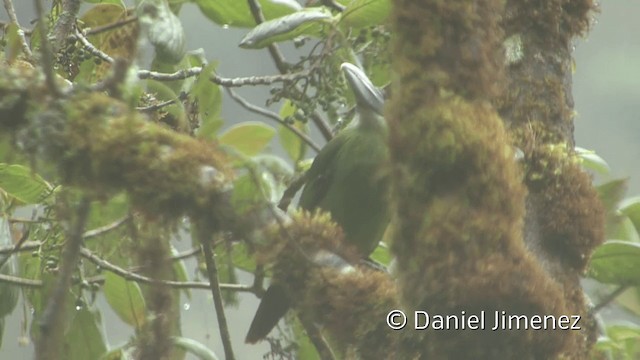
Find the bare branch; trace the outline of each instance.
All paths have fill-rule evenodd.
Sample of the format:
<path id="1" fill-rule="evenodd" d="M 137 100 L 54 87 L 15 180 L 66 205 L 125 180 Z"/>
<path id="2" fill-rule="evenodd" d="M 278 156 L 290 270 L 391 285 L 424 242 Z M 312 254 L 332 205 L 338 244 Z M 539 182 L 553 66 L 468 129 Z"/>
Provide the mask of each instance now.
<path id="1" fill-rule="evenodd" d="M 100 26 L 94 28 L 90 28 L 85 31 L 85 35 L 93 35 L 112 30 L 136 21 L 138 20 L 137 16 L 133 16 L 108 24 Z"/>
<path id="2" fill-rule="evenodd" d="M 113 63 L 114 59 L 110 56 L 97 48 L 89 41 L 81 31 L 76 28 L 75 31 L 75 36 L 90 53 L 108 63 Z"/>
<path id="3" fill-rule="evenodd" d="M 213 232 L 208 230 L 208 227 L 201 224 L 196 225 L 196 233 L 203 250 L 205 259 L 206 267 L 210 282 L 210 288 L 212 293 L 220 334 L 224 349 L 225 355 L 225 359 L 230 360 L 234 360 L 235 358 L 231 342 L 226 318 L 224 310 L 224 306 L 220 289 L 217 267 L 211 245 L 211 236 Z"/>
<path id="4" fill-rule="evenodd" d="M 18 29 L 17 32 L 20 39 L 23 52 L 25 53 L 28 59 L 32 59 L 33 55 L 27 41 L 25 37 L 25 32 L 20 25 L 17 18 L 16 13 L 11 0 L 3 0 L 4 6 L 11 21 L 13 23 L 17 26 Z"/>
<path id="5" fill-rule="evenodd" d="M 227 87 L 227 90 L 232 99 L 245 108 L 250 111 L 264 116 L 271 119 L 284 126 L 304 141 L 308 145 L 312 148 L 317 152 L 319 152 L 321 148 L 307 135 L 303 133 L 298 129 L 285 121 L 277 114 L 265 109 L 259 107 L 250 103 L 243 98 L 232 90 Z"/>
<path id="6" fill-rule="evenodd" d="M 124 269 L 105 260 L 97 256 L 86 248 L 81 248 L 80 255 L 88 260 L 104 269 L 109 271 L 127 280 L 150 284 L 159 284 L 181 289 L 183 288 L 198 289 L 210 289 L 210 283 L 204 282 L 186 282 L 161 280 L 149 278 Z M 220 289 L 242 292 L 253 292 L 253 288 L 249 286 L 236 284 L 219 284 Z"/>
<path id="7" fill-rule="evenodd" d="M 132 218 L 130 216 L 126 216 L 117 220 L 112 223 L 92 230 L 86 231 L 83 235 L 84 240 L 102 235 L 115 229 L 119 227 L 124 224 Z"/>
<path id="8" fill-rule="evenodd" d="M 595 314 L 608 305 L 613 301 L 620 295 L 630 287 L 627 285 L 621 285 L 612 292 L 606 296 L 597 304 L 591 309 L 591 313 Z"/>

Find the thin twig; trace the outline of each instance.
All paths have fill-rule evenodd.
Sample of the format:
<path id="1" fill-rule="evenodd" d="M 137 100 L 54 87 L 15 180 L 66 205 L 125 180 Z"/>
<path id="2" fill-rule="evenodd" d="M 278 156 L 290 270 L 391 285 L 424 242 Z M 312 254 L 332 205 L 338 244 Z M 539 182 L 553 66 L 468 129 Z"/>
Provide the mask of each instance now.
<path id="1" fill-rule="evenodd" d="M 186 282 L 176 281 L 160 280 L 151 278 L 129 271 L 111 263 L 97 256 L 86 248 L 81 248 L 80 255 L 88 260 L 104 269 L 109 271 L 127 280 L 134 281 L 141 283 L 166 285 L 175 288 L 206 289 L 210 289 L 210 283 L 204 282 Z M 220 289 L 242 292 L 253 292 L 253 290 L 250 286 L 235 284 L 219 284 Z"/>
<path id="2" fill-rule="evenodd" d="M 621 285 L 612 292 L 599 301 L 600 302 L 591 309 L 591 312 L 595 314 L 596 313 L 613 301 L 620 295 L 630 287 L 627 285 Z"/>
<path id="3" fill-rule="evenodd" d="M 71 225 L 68 233 L 66 245 L 63 251 L 61 260 L 60 269 L 57 281 L 49 297 L 41 317 L 39 326 L 40 332 L 40 337 L 36 347 L 36 358 L 41 359 L 57 359 L 59 355 L 61 333 L 59 329 L 65 328 L 64 319 L 67 295 L 71 286 L 72 276 L 77 267 L 83 238 L 82 236 L 86 222 L 88 218 L 90 206 L 90 201 L 88 197 L 84 197 L 80 202 L 76 210 L 75 222 Z"/>
<path id="4" fill-rule="evenodd" d="M 122 218 L 115 221 L 109 224 L 87 231 L 83 235 L 83 239 L 88 239 L 102 235 L 115 229 L 119 227 L 124 224 L 132 218 L 128 215 Z"/>
<path id="5" fill-rule="evenodd" d="M 46 82 L 47 86 L 53 95 L 57 97 L 61 96 L 62 94 L 56 83 L 56 80 L 54 70 L 54 62 L 52 49 L 48 37 L 48 31 L 45 22 L 46 22 L 42 0 L 35 0 L 35 4 L 38 21 L 37 26 L 41 36 L 40 37 L 41 45 L 40 45 L 42 57 L 42 67 L 45 74 Z"/>
<path id="6" fill-rule="evenodd" d="M 300 78 L 306 77 L 309 74 L 307 70 L 294 73 L 281 75 L 259 76 L 232 78 L 226 78 L 213 74 L 210 75 L 210 81 L 216 84 L 226 87 L 257 86 L 255 85 L 269 85 L 280 82 L 294 81 Z M 173 73 L 163 73 L 145 70 L 139 70 L 138 75 L 139 79 L 151 79 L 159 81 L 168 81 L 181 80 L 199 75 L 203 69 L 200 66 L 180 70 Z"/>
<path id="7" fill-rule="evenodd" d="M 227 90 L 232 99 L 245 108 L 250 111 L 264 116 L 271 119 L 284 126 L 292 132 L 303 140 L 308 145 L 317 152 L 319 152 L 321 148 L 307 135 L 302 132 L 297 128 L 293 126 L 285 121 L 278 115 L 270 111 L 257 106 L 250 103 L 236 93 L 231 89 L 227 88 Z"/>
<path id="8" fill-rule="evenodd" d="M 20 250 L 20 249 L 29 237 L 29 230 L 26 230 L 18 241 L 13 247 L 12 251 L 0 261 L 0 270 L 4 265 L 7 261 L 8 261 L 12 254 Z"/>
<path id="9" fill-rule="evenodd" d="M 21 252 L 32 251 L 38 249 L 42 244 L 41 242 L 37 241 L 25 241 L 20 248 L 16 249 L 15 246 L 9 246 L 1 248 L 0 249 L 0 254 L 13 254 L 17 252 Z"/>
<path id="10" fill-rule="evenodd" d="M 137 16 L 132 16 L 127 18 L 108 24 L 91 28 L 90 28 L 85 31 L 86 35 L 93 35 L 97 34 L 118 28 L 118 27 L 123 26 L 138 20 Z"/>
<path id="11" fill-rule="evenodd" d="M 18 21 L 16 13 L 11 0 L 3 0 L 5 9 L 6 10 L 10 20 L 13 23 L 17 26 L 17 33 L 20 39 L 23 51 L 28 59 L 31 60 L 33 55 L 26 39 L 24 30 L 23 30 Z"/>
<path id="12" fill-rule="evenodd" d="M 75 31 L 75 37 L 81 42 L 85 49 L 89 51 L 92 55 L 99 58 L 104 61 L 109 63 L 113 63 L 114 59 L 110 56 L 97 48 L 89 41 L 81 31 L 76 28 Z"/>
<path id="13" fill-rule="evenodd" d="M 211 245 L 211 236 L 213 232 L 208 230 L 208 227 L 201 222 L 196 225 L 196 233 L 203 250 L 207 271 L 211 285 L 210 288 L 212 293 L 217 319 L 226 360 L 234 360 L 235 358 L 231 342 L 226 318 L 224 310 L 223 300 L 221 294 L 217 267 Z"/>
<path id="14" fill-rule="evenodd" d="M 42 281 L 38 280 L 27 279 L 13 276 L 2 274 L 0 272 L 0 282 L 12 284 L 24 287 L 37 288 L 42 287 Z"/>

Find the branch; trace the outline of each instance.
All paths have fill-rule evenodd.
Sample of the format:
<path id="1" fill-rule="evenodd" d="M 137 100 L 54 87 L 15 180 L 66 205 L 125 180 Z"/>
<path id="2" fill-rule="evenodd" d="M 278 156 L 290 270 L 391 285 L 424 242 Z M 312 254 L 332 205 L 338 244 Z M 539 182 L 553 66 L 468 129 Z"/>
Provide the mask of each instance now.
<path id="1" fill-rule="evenodd" d="M 591 309 L 591 313 L 595 314 L 605 307 L 613 301 L 620 295 L 630 287 L 627 285 L 621 285 L 615 290 L 600 300 L 600 302 Z"/>
<path id="2" fill-rule="evenodd" d="M 47 86 L 53 95 L 57 97 L 61 96 L 62 94 L 56 83 L 56 80 L 54 70 L 54 63 L 53 54 L 50 43 L 48 39 L 48 32 L 45 23 L 44 8 L 41 0 L 35 0 L 35 4 L 38 21 L 37 27 L 40 33 L 41 45 L 42 64 L 43 71 L 45 74 Z"/>
<path id="3" fill-rule="evenodd" d="M 88 239 L 102 235 L 115 229 L 128 222 L 132 218 L 128 215 L 112 223 L 92 230 L 86 231 L 83 235 L 83 239 L 87 240 Z"/>
<path id="4" fill-rule="evenodd" d="M 11 0 L 4 0 L 4 6 L 11 22 L 17 26 L 17 33 L 20 39 L 21 43 L 22 49 L 28 59 L 31 60 L 33 55 L 27 41 L 26 40 L 24 31 L 20 25 L 17 18 L 16 13 Z"/>
<path id="5" fill-rule="evenodd" d="M 138 20 L 137 16 L 132 16 L 112 23 L 100 26 L 98 26 L 94 28 L 90 28 L 85 31 L 86 35 L 93 35 L 108 31 L 128 24 L 134 22 Z"/>
<path id="6" fill-rule="evenodd" d="M 39 288 L 43 286 L 42 281 L 38 280 L 27 279 L 13 276 L 2 274 L 0 272 L 0 282 L 12 284 L 17 285 L 22 287 Z"/>
<path id="7" fill-rule="evenodd" d="M 307 135 L 303 133 L 297 128 L 293 126 L 285 121 L 278 115 L 272 112 L 254 105 L 250 103 L 243 98 L 232 90 L 227 87 L 227 90 L 232 99 L 245 108 L 250 111 L 264 116 L 271 119 L 284 126 L 304 141 L 308 145 L 312 148 L 317 152 L 319 152 L 321 148 Z"/>
<path id="8" fill-rule="evenodd" d="M 305 70 L 295 73 L 281 75 L 259 76 L 232 78 L 224 78 L 214 74 L 210 75 L 210 81 L 216 84 L 226 87 L 234 87 L 264 85 L 270 85 L 274 83 L 294 81 L 307 76 L 309 71 Z M 163 73 L 145 70 L 138 71 L 138 75 L 139 79 L 151 79 L 159 81 L 168 81 L 181 80 L 199 75 L 202 71 L 202 67 L 191 67 L 193 68 L 184 69 L 171 73 Z"/>
<path id="9" fill-rule="evenodd" d="M 62 45 L 67 38 L 73 33 L 76 21 L 76 18 L 80 8 L 81 0 L 61 0 L 61 4 L 62 4 L 58 19 L 52 31 L 53 39 L 52 47 L 55 53 L 62 48 Z M 42 33 L 43 39 L 45 33 Z M 41 20 L 42 17 L 38 16 Z"/>
<path id="10" fill-rule="evenodd" d="M 63 251 L 58 279 L 51 293 L 41 317 L 39 326 L 40 332 L 40 337 L 36 347 L 36 358 L 41 359 L 57 359 L 59 354 L 61 332 L 57 330 L 65 328 L 64 319 L 66 298 L 70 288 L 73 273 L 77 267 L 83 238 L 82 236 L 84 227 L 88 217 L 90 206 L 90 200 L 85 196 L 77 207 L 75 222 L 70 228 L 66 245 Z"/>
<path id="11" fill-rule="evenodd" d="M 110 64 L 114 62 L 114 59 L 110 56 L 97 48 L 89 41 L 81 31 L 76 28 L 74 32 L 75 32 L 75 36 L 89 52 L 93 55 Z"/>
<path id="12" fill-rule="evenodd" d="M 220 289 L 217 267 L 210 242 L 211 240 L 208 235 L 212 235 L 210 231 L 204 229 L 208 229 L 200 224 L 199 223 L 196 227 L 197 236 L 204 252 L 205 263 L 210 282 L 210 288 L 212 293 L 218 324 L 220 331 L 220 336 L 223 344 L 226 360 L 235 360 L 226 318 L 224 311 L 224 307 Z"/>
<path id="13" fill-rule="evenodd" d="M 159 284 L 181 289 L 185 288 L 194 289 L 210 289 L 210 283 L 204 282 L 185 282 L 161 280 L 151 278 L 129 271 L 111 263 L 95 255 L 88 248 L 82 248 L 80 251 L 80 255 L 88 260 L 104 269 L 109 271 L 127 280 L 134 281 L 141 283 L 152 284 Z M 220 289 L 241 292 L 254 292 L 253 288 L 249 286 L 236 284 L 219 284 Z"/>

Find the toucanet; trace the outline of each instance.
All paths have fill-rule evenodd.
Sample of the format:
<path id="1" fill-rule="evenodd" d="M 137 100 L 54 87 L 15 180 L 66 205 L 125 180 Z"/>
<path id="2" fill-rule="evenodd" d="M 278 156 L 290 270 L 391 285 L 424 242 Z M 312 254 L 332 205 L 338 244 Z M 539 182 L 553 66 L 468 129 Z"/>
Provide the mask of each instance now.
<path id="1" fill-rule="evenodd" d="M 383 115 L 384 98 L 379 89 L 373 85 L 364 72 L 355 65 L 345 63 L 341 66 L 348 84 L 355 96 L 357 116 L 350 124 L 323 147 L 314 160 L 306 175 L 307 181 L 300 198 L 299 206 L 303 209 L 312 211 L 318 208 L 329 212 L 333 220 L 342 227 L 346 242 L 356 248 L 362 258 L 367 258 L 374 250 L 382 238 L 390 218 L 388 199 L 389 175 L 385 165 L 389 157 L 387 141 L 387 125 Z M 284 285 L 274 282 L 267 290 L 262 299 L 245 340 L 249 344 L 265 338 L 292 305 Z"/>

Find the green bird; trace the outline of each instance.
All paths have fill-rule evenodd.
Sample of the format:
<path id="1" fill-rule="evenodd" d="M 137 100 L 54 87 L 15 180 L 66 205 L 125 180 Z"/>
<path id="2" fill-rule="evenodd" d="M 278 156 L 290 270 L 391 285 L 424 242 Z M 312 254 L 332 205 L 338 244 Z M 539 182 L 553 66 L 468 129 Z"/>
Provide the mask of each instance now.
<path id="1" fill-rule="evenodd" d="M 316 157 L 306 175 L 307 181 L 300 198 L 299 206 L 306 210 L 322 209 L 329 212 L 334 220 L 342 227 L 346 241 L 357 249 L 363 259 L 368 257 L 374 250 L 382 238 L 390 218 L 388 199 L 389 176 L 384 165 L 389 157 L 387 142 L 388 131 L 383 112 L 384 99 L 381 92 L 374 86 L 362 70 L 353 64 L 345 63 L 341 67 L 348 83 L 355 96 L 357 116 L 351 124 L 326 144 Z M 265 338 L 290 307 L 291 303 L 282 284 L 272 284 L 264 294 L 244 342 L 253 343 Z"/>

